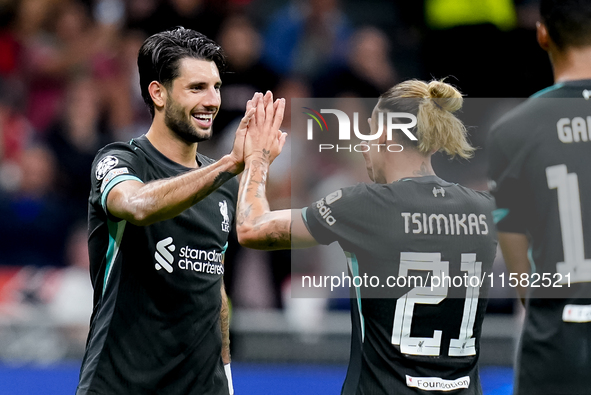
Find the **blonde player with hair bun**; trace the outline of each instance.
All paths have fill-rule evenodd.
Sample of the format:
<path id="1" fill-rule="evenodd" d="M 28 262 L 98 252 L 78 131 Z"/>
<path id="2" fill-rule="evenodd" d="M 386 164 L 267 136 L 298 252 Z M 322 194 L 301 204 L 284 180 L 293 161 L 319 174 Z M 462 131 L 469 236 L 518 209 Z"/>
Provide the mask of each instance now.
<path id="1" fill-rule="evenodd" d="M 402 112 L 414 114 L 417 119 L 417 125 L 410 131 L 417 137 L 417 141 L 410 140 L 402 131 L 396 130 L 393 137 L 395 142 L 403 146 L 403 151 L 394 155 L 386 150 L 369 150 L 364 153 L 369 175 L 372 181 L 385 183 L 397 180 L 406 176 L 427 175 L 435 175 L 431 165 L 431 155 L 441 150 L 452 157 L 458 156 L 467 159 L 473 156 L 474 149 L 467 140 L 467 130 L 463 123 L 452 113 L 462 108 L 463 98 L 461 93 L 451 85 L 444 82 L 435 80 L 428 83 L 418 80 L 409 80 L 396 85 L 381 95 L 369 121 L 372 132 L 378 131 L 379 112 Z M 378 142 L 384 144 L 387 136 L 384 132 Z"/>
<path id="2" fill-rule="evenodd" d="M 245 168 L 239 191 L 237 211 L 237 235 L 242 246 L 266 250 L 300 248 L 337 241 L 347 256 L 349 282 L 343 284 L 351 289 L 352 340 L 349 367 L 341 395 L 369 394 L 376 395 L 426 393 L 422 391 L 452 391 L 456 394 L 482 395 L 478 369 L 479 342 L 486 304 L 487 283 L 470 284 L 460 279 L 468 277 L 481 278 L 491 270 L 496 251 L 496 237 L 491 213 L 495 205 L 490 195 L 444 181 L 436 176 L 431 165 L 431 155 L 440 150 L 451 156 L 471 157 L 474 150 L 466 140 L 466 128 L 452 113 L 462 107 L 462 95 L 457 89 L 441 81 L 426 82 L 411 80 L 396 85 L 381 96 L 369 120 L 372 133 L 377 133 L 387 118 L 381 112 L 411 113 L 417 117 L 417 126 L 409 130 L 419 138 L 414 142 L 402 131 L 393 132 L 392 141 L 404 147 L 400 152 L 378 150 L 374 143 L 386 143 L 387 133 L 382 133 L 364 154 L 369 176 L 375 183 L 342 188 L 300 210 L 270 211 L 265 192 L 269 166 L 281 150 L 286 135 L 279 131 L 283 113 L 275 109 L 270 95 L 258 103 L 256 113 L 249 123 L 245 145 Z M 409 276 L 431 278 L 430 284 L 399 285 Z M 374 280 L 363 282 L 362 277 Z"/>
<path id="3" fill-rule="evenodd" d="M 453 86 L 442 81 L 435 80 L 428 83 L 417 80 L 409 80 L 396 85 L 381 96 L 377 108 L 382 111 L 390 111 L 394 109 L 411 112 L 417 116 L 417 135 L 419 139 L 418 151 L 424 154 L 429 154 L 435 151 L 443 150 L 452 157 L 457 155 L 463 158 L 472 158 L 474 149 L 466 140 L 467 131 L 463 123 L 452 114 L 463 106 L 463 95 Z M 421 99 L 416 101 L 407 99 Z"/>

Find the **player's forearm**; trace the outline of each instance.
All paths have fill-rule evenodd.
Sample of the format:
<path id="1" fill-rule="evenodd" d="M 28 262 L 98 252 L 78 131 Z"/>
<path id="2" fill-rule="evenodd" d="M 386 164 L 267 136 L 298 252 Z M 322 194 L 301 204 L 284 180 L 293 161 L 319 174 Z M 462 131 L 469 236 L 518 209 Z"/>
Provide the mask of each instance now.
<path id="1" fill-rule="evenodd" d="M 525 234 L 517 233 L 498 232 L 499 243 L 509 273 L 515 273 L 520 277 L 522 273 L 529 275 L 531 271 L 531 265 L 528 257 L 529 241 Z M 521 300 L 524 302 L 527 294 L 527 288 L 519 286 L 516 289 Z"/>
<path id="2" fill-rule="evenodd" d="M 270 163 L 263 158 L 252 158 L 247 161 L 245 170 L 240 184 L 237 211 L 237 233 L 239 242 L 246 247 L 265 250 L 287 249 L 291 248 L 291 237 L 290 233 L 291 219 L 291 210 L 270 211 L 269 205 L 266 195 L 266 185 Z"/>
<path id="3" fill-rule="evenodd" d="M 225 291 L 225 288 L 222 284 L 221 295 L 222 293 L 222 304 L 220 314 L 220 325 L 222 337 L 222 359 L 225 366 L 231 362 L 230 351 L 229 321 L 229 307 L 227 295 Z"/>
<path id="4" fill-rule="evenodd" d="M 119 212 L 111 210 L 111 206 L 108 207 L 112 214 L 137 225 L 144 226 L 157 222 L 175 217 L 210 194 L 241 171 L 242 167 L 231 159 L 228 154 L 219 161 L 206 167 L 191 171 L 176 177 L 150 182 L 144 185 L 125 199 Z"/>

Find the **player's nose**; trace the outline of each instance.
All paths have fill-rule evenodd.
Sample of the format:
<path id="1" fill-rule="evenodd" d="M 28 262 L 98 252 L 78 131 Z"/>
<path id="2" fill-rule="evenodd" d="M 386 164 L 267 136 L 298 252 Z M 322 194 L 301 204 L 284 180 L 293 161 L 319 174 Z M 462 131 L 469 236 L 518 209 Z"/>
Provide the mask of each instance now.
<path id="1" fill-rule="evenodd" d="M 214 107 L 219 108 L 221 104 L 221 98 L 219 89 L 215 89 L 217 88 L 213 86 L 209 88 L 208 88 L 202 104 L 206 107 Z"/>

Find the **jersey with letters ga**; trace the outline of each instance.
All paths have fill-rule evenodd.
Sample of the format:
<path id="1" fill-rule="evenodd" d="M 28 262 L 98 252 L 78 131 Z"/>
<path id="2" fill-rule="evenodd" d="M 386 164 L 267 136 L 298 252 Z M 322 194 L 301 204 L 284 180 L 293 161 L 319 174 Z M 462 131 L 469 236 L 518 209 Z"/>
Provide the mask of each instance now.
<path id="1" fill-rule="evenodd" d="M 303 210 L 304 220 L 312 236 L 322 245 L 337 241 L 347 257 L 349 274 L 361 280 L 352 282 L 351 289 L 355 297 L 351 299 L 353 329 L 349 367 L 342 391 L 342 395 L 371 394 L 482 394 L 478 366 L 479 344 L 488 288 L 486 279 L 491 270 L 496 251 L 496 239 L 492 217 L 493 203 L 490 195 L 447 182 L 434 175 L 405 179 L 388 184 L 363 184 L 338 190 Z M 484 286 L 477 282 L 465 283 L 464 276 L 485 277 Z M 452 284 L 451 278 L 462 279 Z M 370 279 L 361 285 L 363 277 Z M 434 283 L 435 276 L 442 282 Z"/>
<path id="2" fill-rule="evenodd" d="M 143 183 L 175 176 L 191 170 L 170 160 L 158 151 L 146 137 L 142 136 L 127 143 L 110 144 L 98 152 L 92 167 L 92 188 L 89 201 L 89 239 L 90 271 L 94 294 L 94 308 L 77 394 L 163 394 L 228 395 L 228 386 L 221 358 L 221 332 L 220 327 L 221 287 L 224 270 L 223 253 L 234 216 L 238 185 L 234 178 L 176 217 L 147 226 L 137 226 L 112 216 L 106 209 L 107 196 L 114 186 L 127 180 L 135 180 Z M 214 162 L 199 153 L 197 159 L 200 166 L 206 166 Z"/>
<path id="3" fill-rule="evenodd" d="M 559 83 L 538 93 L 503 117 L 491 130 L 488 143 L 491 187 L 497 206 L 495 218 L 499 232 L 528 234 L 530 240 L 530 260 L 533 269 L 530 279 L 537 280 L 529 290 L 515 386 L 517 394 L 589 394 L 591 390 L 591 109 L 591 79 Z"/>

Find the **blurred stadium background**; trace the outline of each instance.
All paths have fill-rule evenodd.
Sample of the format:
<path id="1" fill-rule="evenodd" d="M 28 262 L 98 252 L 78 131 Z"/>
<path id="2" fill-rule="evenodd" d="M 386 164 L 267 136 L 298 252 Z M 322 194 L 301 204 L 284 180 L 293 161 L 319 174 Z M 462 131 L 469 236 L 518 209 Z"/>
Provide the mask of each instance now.
<path id="1" fill-rule="evenodd" d="M 145 133 L 151 121 L 139 93 L 136 59 L 138 48 L 148 35 L 179 24 L 202 32 L 219 42 L 228 55 L 230 73 L 223 76 L 221 112 L 214 123 L 214 140 L 200 144 L 199 150 L 215 158 L 229 151 L 237 118 L 241 116 L 246 101 L 256 91 L 271 90 L 279 96 L 289 98 L 324 97 L 376 97 L 391 85 L 409 78 L 429 79 L 447 77 L 470 98 L 524 98 L 553 83 L 549 62 L 535 40 L 537 0 L 47 0 L 0 0 L 0 394 L 72 394 L 75 388 L 92 306 L 86 242 L 86 206 L 88 197 L 90 165 L 97 150 L 110 141 L 125 140 Z M 232 246 L 226 256 L 226 286 L 232 302 L 232 344 L 234 384 L 238 394 L 338 394 L 344 377 L 349 350 L 348 300 L 290 299 L 290 252 L 261 253 Z M 522 313 L 510 289 L 491 301 L 484 324 L 481 364 L 485 394 L 510 394 L 512 383 L 512 366 Z M 434 167 L 441 176 L 477 189 L 485 189 L 485 128 L 472 135 L 473 143 L 482 148 L 470 165 L 438 160 Z M 292 187 L 291 163 L 288 155 L 274 166 L 269 194 L 274 208 L 289 207 Z M 318 163 L 318 172 L 301 179 L 312 190 L 325 190 L 324 179 L 340 180 L 336 170 Z M 497 272 L 505 269 L 500 257 L 495 264 Z M 283 126 L 289 130 L 289 113 Z"/>

